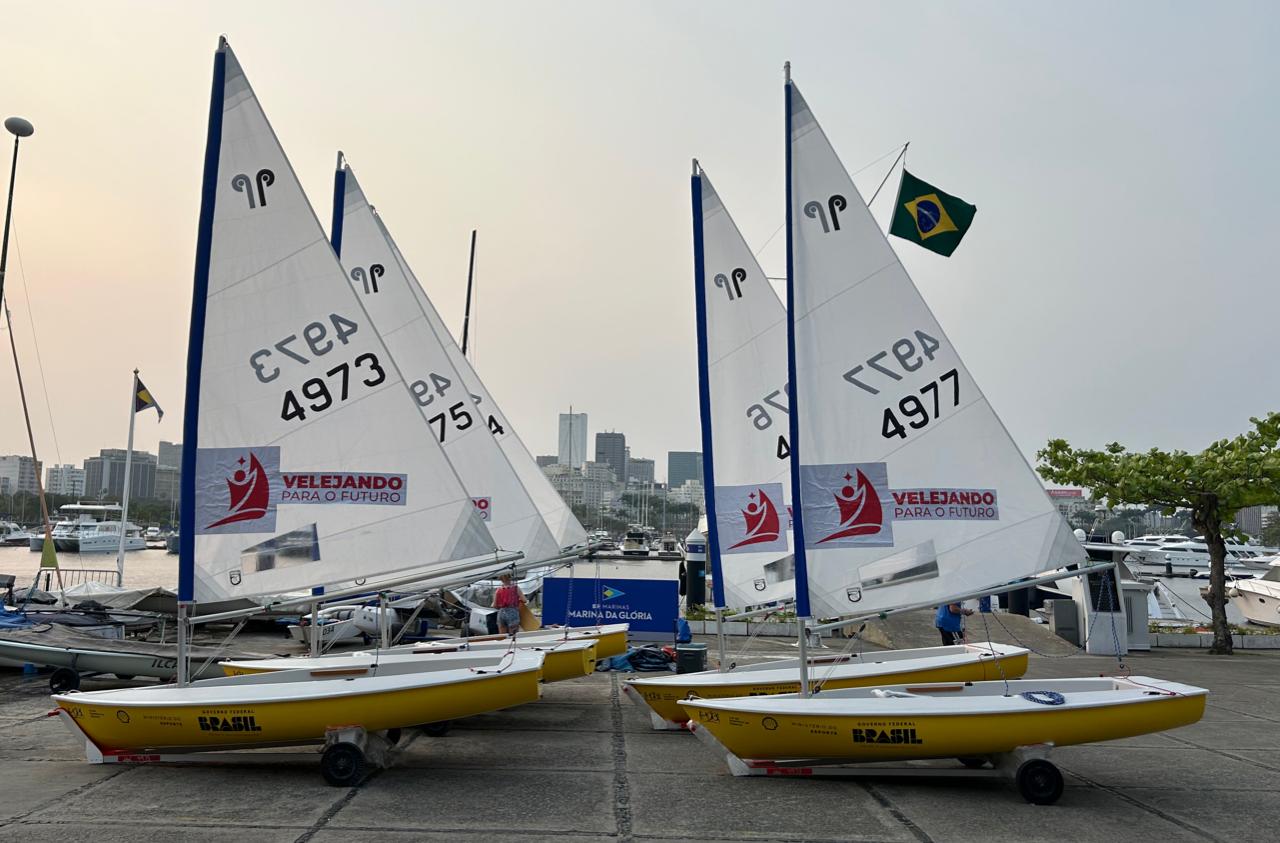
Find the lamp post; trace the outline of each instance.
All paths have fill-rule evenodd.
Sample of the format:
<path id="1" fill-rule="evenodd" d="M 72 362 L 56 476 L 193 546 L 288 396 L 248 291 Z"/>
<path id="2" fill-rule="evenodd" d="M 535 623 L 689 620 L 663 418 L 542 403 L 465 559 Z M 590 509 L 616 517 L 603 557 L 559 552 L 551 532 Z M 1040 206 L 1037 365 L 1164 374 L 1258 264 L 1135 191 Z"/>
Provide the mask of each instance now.
<path id="1" fill-rule="evenodd" d="M 3 302 L 4 283 L 7 264 L 7 251 L 9 240 L 10 224 L 19 145 L 21 138 L 30 136 L 34 131 L 33 125 L 22 117 L 8 117 L 4 122 L 5 128 L 15 136 L 13 157 L 12 161 L 2 245 L 0 245 L 0 307 Z"/>

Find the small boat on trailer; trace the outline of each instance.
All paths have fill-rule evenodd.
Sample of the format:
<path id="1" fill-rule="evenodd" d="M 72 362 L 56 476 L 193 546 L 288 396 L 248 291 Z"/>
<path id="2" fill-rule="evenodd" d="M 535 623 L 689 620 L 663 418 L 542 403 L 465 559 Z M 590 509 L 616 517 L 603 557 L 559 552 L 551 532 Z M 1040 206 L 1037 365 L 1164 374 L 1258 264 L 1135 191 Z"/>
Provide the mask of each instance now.
<path id="1" fill-rule="evenodd" d="M 597 641 L 596 658 L 602 659 L 626 653 L 629 623 L 617 623 L 592 626 L 568 627 L 544 627 L 536 631 L 516 633 L 515 638 L 518 645 L 543 644 L 559 641 L 569 641 L 591 639 Z M 511 636 L 501 635 L 488 635 L 442 639 L 403 646 L 418 649 L 446 649 L 484 644 L 500 645 L 511 640 Z"/>
<path id="2" fill-rule="evenodd" d="M 1029 651 L 1024 648 L 993 643 L 961 645 L 808 658 L 813 682 L 825 689 L 832 690 L 890 683 L 965 682 L 1021 677 L 1027 671 Z M 690 698 L 713 699 L 797 693 L 800 689 L 799 659 L 788 659 L 739 667 L 724 672 L 711 671 L 627 680 L 622 689 L 632 701 L 648 712 L 654 729 L 680 729 L 690 720 L 681 702 Z"/>
<path id="3" fill-rule="evenodd" d="M 56 714 L 83 744 L 90 763 L 156 763 L 210 760 L 244 762 L 254 756 L 200 756 L 196 753 L 325 743 L 321 769 L 328 783 L 345 787 L 360 782 L 369 763 L 385 763 L 385 750 L 395 744 L 401 729 L 502 709 L 539 700 L 543 653 L 519 650 L 478 667 L 447 657 L 428 663 L 395 663 L 350 666 L 319 670 L 295 670 L 204 680 L 184 687 L 138 688 L 55 695 Z"/>
<path id="4" fill-rule="evenodd" d="M 1062 794 L 1062 775 L 1046 756 L 1052 747 L 1120 739 L 1191 725 L 1202 718 L 1208 692 L 1202 688 L 1141 676 L 1137 677 L 1001 681 L 888 686 L 827 691 L 805 698 L 795 694 L 729 699 L 692 699 L 681 702 L 690 717 L 690 731 L 725 755 L 734 775 L 956 775 L 969 768 L 979 775 L 1010 775 L 1028 802 L 1051 805 Z M 956 758 L 965 766 L 950 771 L 933 767 L 893 768 L 843 765 Z"/>
<path id="5" fill-rule="evenodd" d="M 360 651 L 316 657 L 293 657 L 222 662 L 221 667 L 228 676 L 258 674 L 279 671 L 310 670 L 314 671 L 363 664 L 372 666 L 393 664 L 400 665 L 424 664 L 457 659 L 501 660 L 511 651 L 531 651 L 540 653 L 544 656 L 542 680 L 546 682 L 560 681 L 593 674 L 596 662 L 596 640 L 587 639 L 543 643 L 529 642 L 513 647 L 509 639 L 505 642 L 484 642 L 468 647 L 417 647 L 407 650 Z"/>

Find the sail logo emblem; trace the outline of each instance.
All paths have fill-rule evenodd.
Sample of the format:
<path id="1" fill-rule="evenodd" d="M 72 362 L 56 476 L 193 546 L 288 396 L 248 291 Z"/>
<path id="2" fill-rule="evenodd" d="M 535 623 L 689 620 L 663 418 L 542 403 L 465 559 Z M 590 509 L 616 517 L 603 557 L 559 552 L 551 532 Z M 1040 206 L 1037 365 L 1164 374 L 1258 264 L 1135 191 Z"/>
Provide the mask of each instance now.
<path id="1" fill-rule="evenodd" d="M 206 530 L 237 522 L 257 520 L 266 516 L 270 508 L 271 498 L 270 482 L 267 474 L 261 463 L 251 450 L 249 451 L 247 464 L 243 455 L 237 460 L 238 466 L 226 480 L 229 494 L 228 515 L 207 525 Z"/>
<path id="2" fill-rule="evenodd" d="M 242 446 L 222 448 L 198 448 L 197 453 L 195 479 L 195 530 L 197 534 L 266 533 L 275 531 L 276 512 L 281 489 L 280 446 Z"/>
<path id="3" fill-rule="evenodd" d="M 854 467 L 855 476 L 847 472 L 842 476 L 846 483 L 833 495 L 839 512 L 839 528 L 818 541 L 822 543 L 842 538 L 865 535 L 873 535 L 880 532 L 883 527 L 884 516 L 879 497 L 873 485 L 861 469 Z"/>
<path id="4" fill-rule="evenodd" d="M 746 527 L 746 537 L 729 548 L 733 549 L 747 545 L 776 541 L 780 533 L 780 519 L 775 505 L 763 489 L 748 494 L 750 501 L 741 511 Z"/>
<path id="5" fill-rule="evenodd" d="M 716 527 L 722 554 L 777 552 L 784 555 L 788 550 L 786 530 L 782 520 L 782 510 L 785 505 L 782 486 L 779 482 L 736 486 L 716 486 L 714 492 Z"/>
<path id="6" fill-rule="evenodd" d="M 806 546 L 819 549 L 848 546 L 873 547 L 893 547 L 893 514 L 885 512 L 884 502 L 890 499 L 886 462 L 801 466 L 802 512 L 805 526 Z"/>
<path id="7" fill-rule="evenodd" d="M 625 596 L 625 592 L 611 586 L 605 585 L 602 590 L 601 594 L 603 600 L 613 600 Z"/>

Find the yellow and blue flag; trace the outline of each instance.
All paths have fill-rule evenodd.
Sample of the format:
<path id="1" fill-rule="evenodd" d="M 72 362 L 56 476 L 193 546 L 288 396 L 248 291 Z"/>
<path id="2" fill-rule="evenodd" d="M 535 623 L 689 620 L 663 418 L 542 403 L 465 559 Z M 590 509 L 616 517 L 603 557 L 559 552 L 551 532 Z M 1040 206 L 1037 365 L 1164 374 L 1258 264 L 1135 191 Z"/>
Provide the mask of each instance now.
<path id="1" fill-rule="evenodd" d="M 140 379 L 135 378 L 136 388 L 134 407 L 135 413 L 149 408 L 155 408 L 158 415 L 158 420 L 162 419 L 163 415 L 163 410 Z"/>

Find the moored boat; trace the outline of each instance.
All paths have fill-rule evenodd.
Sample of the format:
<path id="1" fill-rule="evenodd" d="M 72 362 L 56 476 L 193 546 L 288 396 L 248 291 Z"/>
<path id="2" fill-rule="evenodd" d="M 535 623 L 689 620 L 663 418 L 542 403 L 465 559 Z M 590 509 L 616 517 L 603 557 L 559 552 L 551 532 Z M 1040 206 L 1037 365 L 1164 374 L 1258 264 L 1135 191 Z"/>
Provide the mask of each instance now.
<path id="1" fill-rule="evenodd" d="M 840 654 L 827 660 L 809 658 L 812 681 L 826 691 L 891 683 L 940 682 L 944 681 L 965 682 L 1021 677 L 1027 670 L 1029 651 L 1024 648 L 993 643 L 983 643 L 856 654 Z M 648 711 L 655 728 L 678 728 L 690 719 L 682 702 L 691 698 L 712 699 L 797 693 L 800 689 L 799 660 L 789 659 L 735 668 L 726 672 L 711 671 L 627 680 L 623 690 L 635 703 Z"/>

